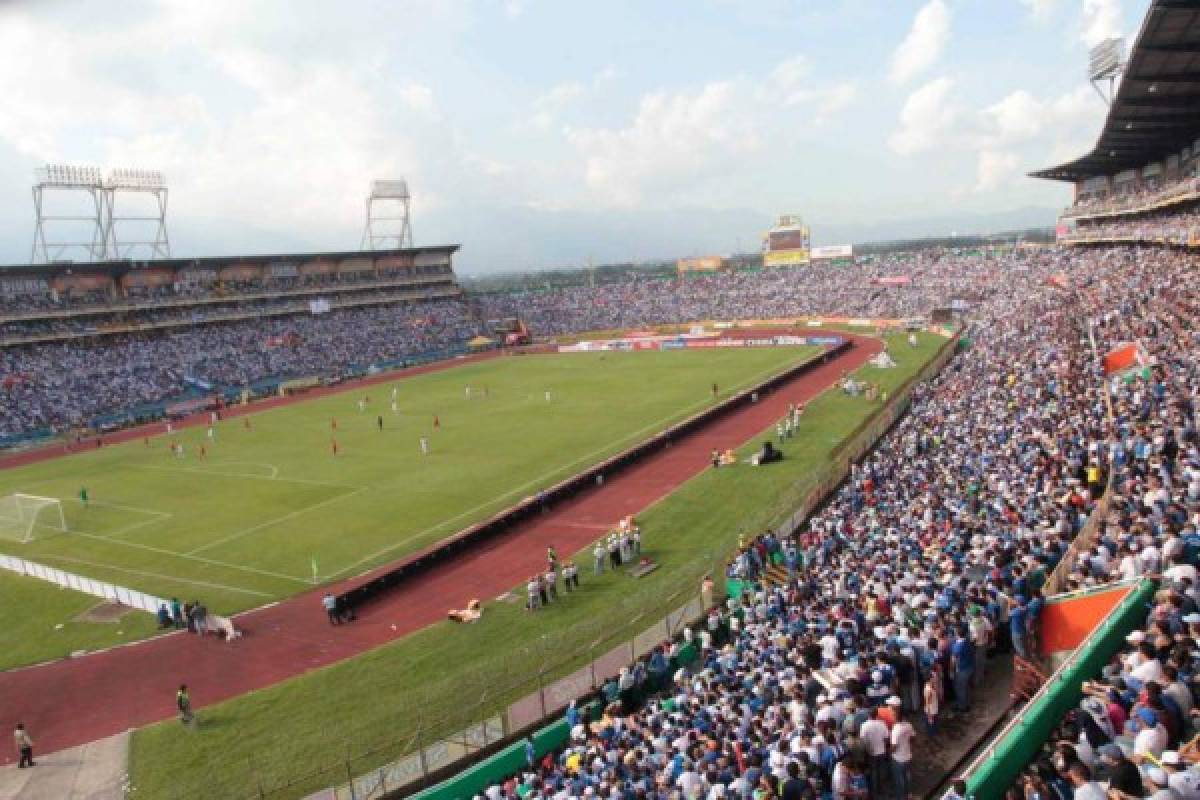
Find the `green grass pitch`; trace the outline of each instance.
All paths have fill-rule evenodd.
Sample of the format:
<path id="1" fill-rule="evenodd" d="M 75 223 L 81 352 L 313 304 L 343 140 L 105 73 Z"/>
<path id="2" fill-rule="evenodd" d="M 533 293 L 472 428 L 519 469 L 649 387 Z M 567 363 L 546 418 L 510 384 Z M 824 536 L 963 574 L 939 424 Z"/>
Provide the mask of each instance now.
<path id="1" fill-rule="evenodd" d="M 439 623 L 343 662 L 300 675 L 281 684 L 201 709 L 199 728 L 185 732 L 174 719 L 137 730 L 132 741 L 130 775 L 134 796 L 196 800 L 211 797 L 249 797 L 260 784 L 271 800 L 290 800 L 345 781 L 348 773 L 362 774 L 414 749 L 414 732 L 421 729 L 424 743 L 457 731 L 519 698 L 583 665 L 591 653 L 601 653 L 641 631 L 697 591 L 701 574 L 719 571 L 741 534 L 757 534 L 812 487 L 815 476 L 828 465 L 833 449 L 879 408 L 879 404 L 831 390 L 807 404 L 797 436 L 784 445 L 785 460 L 767 469 L 705 470 L 637 517 L 645 535 L 645 553 L 660 563 L 660 568 L 640 581 L 611 571 L 598 578 L 585 569 L 580 590 L 540 614 L 528 614 L 519 603 L 486 602 L 484 617 L 476 626 Z M 934 334 L 918 333 L 919 347 L 910 347 L 903 332 L 886 335 L 896 369 L 861 368 L 854 374 L 893 392 L 927 363 L 947 340 Z M 738 452 L 746 456 L 762 439 L 755 435 Z M 588 565 L 590 547 L 575 556 Z"/>
<path id="2" fill-rule="evenodd" d="M 0 495 L 18 491 L 62 499 L 70 533 L 41 528 L 29 544 L 0 538 L 0 551 L 165 597 L 202 598 L 213 612 L 225 614 L 251 608 L 311 588 L 315 560 L 318 583 L 348 577 L 413 552 L 641 440 L 712 403 L 710 385 L 716 381 L 725 397 L 816 353 L 813 348 L 785 347 L 755 349 L 547 355 L 493 359 L 340 393 L 255 414 L 218 423 L 213 439 L 200 427 L 0 472 Z M 72 621 L 87 598 L 24 581 L 22 592 L 54 599 L 22 604 L 22 646 L 0 652 L 0 669 L 128 640 L 151 633 L 148 616 L 97 626 Z M 0 630 L 15 631 L 9 611 L 0 610 Z M 173 439 L 183 445 L 184 458 L 173 457 L 167 444 Z M 86 509 L 77 498 L 81 486 L 91 495 Z M 397 387 L 398 414 L 390 410 L 392 386 Z M 429 439 L 430 454 L 421 455 L 420 437 Z M 364 412 L 357 407 L 362 397 L 371 398 Z"/>

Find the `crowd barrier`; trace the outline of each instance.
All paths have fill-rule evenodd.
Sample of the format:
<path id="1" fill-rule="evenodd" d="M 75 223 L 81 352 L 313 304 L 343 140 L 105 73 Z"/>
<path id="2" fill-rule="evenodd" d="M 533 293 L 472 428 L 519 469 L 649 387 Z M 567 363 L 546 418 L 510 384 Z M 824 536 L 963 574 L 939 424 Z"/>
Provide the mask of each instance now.
<path id="1" fill-rule="evenodd" d="M 1082 697 L 1081 682 L 1098 676 L 1111 657 L 1125 644 L 1125 636 L 1145 622 L 1148 605 L 1157 589 L 1152 581 L 1143 579 L 1056 671 L 1022 711 L 1014 717 L 967 769 L 963 776 L 968 786 L 968 795 L 978 800 L 1001 800 L 1018 775 L 1040 750 L 1068 711 L 1076 706 Z"/>
<path id="2" fill-rule="evenodd" d="M 96 580 L 12 556 L 0 555 L 0 567 L 22 575 L 29 576 L 126 606 L 154 614 L 166 601 L 160 598 L 135 590 L 105 582 Z"/>
<path id="3" fill-rule="evenodd" d="M 846 340 L 820 356 L 800 364 L 687 419 L 632 447 L 545 490 L 535 497 L 525 499 L 513 506 L 409 557 L 396 565 L 339 595 L 338 599 L 343 608 L 354 609 L 372 601 L 376 597 L 481 543 L 506 532 L 518 523 L 540 513 L 550 506 L 594 487 L 602 480 L 629 467 L 716 419 L 753 403 L 758 394 L 767 392 L 849 350 L 853 345 Z"/>

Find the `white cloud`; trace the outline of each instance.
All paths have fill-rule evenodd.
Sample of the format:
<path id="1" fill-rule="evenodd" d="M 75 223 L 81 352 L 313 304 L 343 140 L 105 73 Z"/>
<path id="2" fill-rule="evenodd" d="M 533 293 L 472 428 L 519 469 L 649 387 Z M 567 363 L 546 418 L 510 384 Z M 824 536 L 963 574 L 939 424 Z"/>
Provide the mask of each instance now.
<path id="1" fill-rule="evenodd" d="M 893 84 L 904 84 L 935 64 L 949 39 L 950 31 L 950 11 L 944 0 L 929 0 L 918 12 L 914 18 L 910 31 L 893 53 L 889 77 Z"/>
<path id="2" fill-rule="evenodd" d="M 855 101 L 858 89 L 852 81 L 823 85 L 814 80 L 809 60 L 798 54 L 779 63 L 763 80 L 746 77 L 709 83 L 695 91 L 653 92 L 642 96 L 632 120 L 619 127 L 567 127 L 565 136 L 580 158 L 584 183 L 590 192 L 586 201 L 630 208 L 642 202 L 695 202 L 702 197 L 728 202 L 728 191 L 719 184 L 723 176 L 756 168 L 756 159 L 818 125 L 825 124 Z"/>
<path id="3" fill-rule="evenodd" d="M 613 81 L 620 76 L 619 70 L 613 65 L 607 65 L 594 76 L 592 83 L 594 88 L 598 88 Z"/>
<path id="4" fill-rule="evenodd" d="M 1090 47 L 1095 46 L 1105 39 L 1121 35 L 1121 5 L 1120 0 L 1082 0 L 1081 24 L 1082 22 L 1081 38 L 1086 45 Z"/>
<path id="5" fill-rule="evenodd" d="M 1000 101 L 984 109 L 981 113 L 983 124 L 989 136 L 1002 144 L 1027 141 L 1036 137 L 1042 132 L 1044 123 L 1051 121 L 1045 119 L 1045 104 L 1025 90 L 1018 90 L 1011 93 Z"/>
<path id="6" fill-rule="evenodd" d="M 715 82 L 705 86 L 697 93 L 654 93 L 642 97 L 636 116 L 627 127 L 619 129 L 567 129 L 567 139 L 583 157 L 585 183 L 603 200 L 616 206 L 632 206 L 648 194 L 671 192 L 695 179 L 700 173 L 709 174 L 729 166 L 733 160 L 758 148 L 759 140 L 752 121 L 739 111 L 740 88 L 731 82 Z"/>
<path id="7" fill-rule="evenodd" d="M 580 98 L 584 93 L 584 86 L 577 82 L 568 82 L 554 86 L 534 100 L 531 121 L 536 128 L 547 129 L 553 125 L 562 111 L 572 103 Z"/>
<path id="8" fill-rule="evenodd" d="M 758 90 L 757 95 L 764 104 L 780 107 L 804 107 L 809 113 L 809 119 L 817 124 L 823 124 L 852 105 L 857 98 L 857 85 L 850 81 L 827 85 L 816 85 L 811 78 L 812 69 L 810 61 L 802 55 L 797 55 L 782 62 L 773 69 L 764 87 Z"/>
<path id="9" fill-rule="evenodd" d="M 1105 111 L 1085 83 L 1057 97 L 1040 98 L 1025 90 L 1017 90 L 978 112 L 960 138 L 963 145 L 977 150 L 975 192 L 990 192 L 1015 185 L 1030 169 L 1081 155 L 1094 139 Z"/>
<path id="10" fill-rule="evenodd" d="M 1020 158 L 1014 153 L 1004 151 L 984 150 L 979 153 L 975 188 L 975 192 L 993 192 L 1021 175 L 1019 168 Z"/>
<path id="11" fill-rule="evenodd" d="M 894 152 L 906 156 L 930 150 L 946 143 L 945 139 L 952 133 L 959 114 L 950 101 L 949 96 L 954 84 L 950 78 L 942 76 L 927 83 L 912 92 L 906 100 L 900 115 L 900 127 L 889 137 L 888 144 Z"/>
<path id="12" fill-rule="evenodd" d="M 1033 18 L 1039 22 L 1044 22 L 1051 18 L 1059 5 L 1060 0 L 1019 0 L 1020 3 L 1028 8 Z"/>
<path id="13" fill-rule="evenodd" d="M 414 83 L 401 86 L 398 90 L 398 96 L 412 109 L 427 114 L 432 114 L 435 110 L 433 92 L 430 87 Z"/>
<path id="14" fill-rule="evenodd" d="M 209 15 L 191 5 L 165 4 L 160 13 L 106 35 L 70 32 L 54 20 L 6 11 L 0 29 L 0 52 L 5 54 L 0 86 L 6 109 L 0 116 L 0 146 L 7 143 L 34 163 L 45 161 L 162 169 L 172 189 L 171 217 L 193 220 L 219 219 L 266 229 L 301 231 L 314 238 L 338 240 L 360 224 L 361 198 L 374 177 L 407 177 L 425 209 L 434 203 L 433 175 L 471 187 L 453 137 L 439 117 L 432 87 L 379 72 L 367 51 L 359 58 L 294 57 L 275 43 L 254 43 L 230 34 L 219 14 Z M 151 53 L 158 42 L 183 42 L 178 52 L 204 80 L 185 80 L 185 90 L 157 77 L 141 60 L 124 62 L 122 53 Z M 146 81 L 136 79 L 148 69 Z"/>

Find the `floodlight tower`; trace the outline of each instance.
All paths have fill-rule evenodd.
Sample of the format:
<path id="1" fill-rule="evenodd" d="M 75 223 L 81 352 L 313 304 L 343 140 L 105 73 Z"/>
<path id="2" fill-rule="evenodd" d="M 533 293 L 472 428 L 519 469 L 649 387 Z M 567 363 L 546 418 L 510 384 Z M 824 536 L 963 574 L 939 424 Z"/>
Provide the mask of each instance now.
<path id="1" fill-rule="evenodd" d="M 410 220 L 410 196 L 406 181 L 402 179 L 373 181 L 366 202 L 366 221 L 360 249 L 371 250 L 394 248 L 409 248 L 413 247 Z"/>
<path id="2" fill-rule="evenodd" d="M 35 214 L 35 228 L 31 257 L 32 263 L 48 263 L 64 260 L 69 253 L 83 255 L 82 261 L 102 260 L 105 256 L 105 201 L 101 173 L 98 168 L 61 165 L 55 164 L 35 170 L 32 191 Z M 46 202 L 48 192 L 75 195 L 77 208 L 71 213 L 48 210 Z M 90 223 L 90 235 L 82 233 L 81 228 Z M 85 196 L 90 205 L 82 204 L 82 210 L 77 209 Z"/>
<path id="3" fill-rule="evenodd" d="M 1124 39 L 1120 37 L 1113 37 L 1104 40 L 1090 50 L 1089 57 L 1088 77 L 1093 87 L 1105 103 L 1110 106 L 1116 90 L 1116 84 L 1126 65 L 1124 57 L 1125 49 Z M 1107 81 L 1107 94 L 1102 87 L 1103 81 Z"/>
<path id="4" fill-rule="evenodd" d="M 170 247 L 166 224 L 168 190 L 162 173 L 154 170 L 120 168 L 111 170 L 104 184 L 106 214 L 104 236 L 105 247 L 109 258 L 116 260 L 128 258 L 140 249 L 153 259 L 170 257 Z M 150 195 L 154 203 L 151 214 L 118 212 L 117 201 L 119 197 L 139 195 Z M 123 236 L 119 227 L 125 231 Z"/>

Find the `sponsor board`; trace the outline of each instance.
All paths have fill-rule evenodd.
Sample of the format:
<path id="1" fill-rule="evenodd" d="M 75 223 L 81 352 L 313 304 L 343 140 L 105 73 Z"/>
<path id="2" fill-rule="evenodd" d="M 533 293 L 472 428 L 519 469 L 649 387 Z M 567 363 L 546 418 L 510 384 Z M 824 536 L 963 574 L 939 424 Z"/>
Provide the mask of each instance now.
<path id="1" fill-rule="evenodd" d="M 779 266 L 791 266 L 808 264 L 810 260 L 808 249 L 796 249 L 794 250 L 768 251 L 764 255 L 764 266 L 770 267 Z"/>
<path id="2" fill-rule="evenodd" d="M 557 353 L 567 353 L 613 351 L 660 351 L 705 348 L 768 347 L 777 346 L 837 346 L 845 340 L 841 337 L 832 335 L 817 336 L 813 335 L 778 334 L 747 337 L 729 337 L 681 335 L 669 338 L 661 337 L 655 339 L 587 341 L 557 346 Z"/>
<path id="3" fill-rule="evenodd" d="M 840 258 L 849 258 L 853 257 L 853 245 L 837 245 L 835 246 L 820 246 L 812 247 L 810 253 L 811 259 L 816 260 Z"/>
<path id="4" fill-rule="evenodd" d="M 204 397 L 191 400 L 174 403 L 167 405 L 164 410 L 167 415 L 173 417 L 186 416 L 207 408 L 215 402 L 212 397 Z"/>

